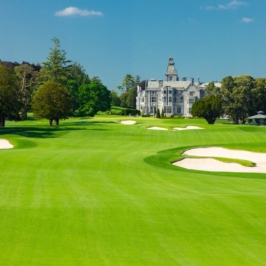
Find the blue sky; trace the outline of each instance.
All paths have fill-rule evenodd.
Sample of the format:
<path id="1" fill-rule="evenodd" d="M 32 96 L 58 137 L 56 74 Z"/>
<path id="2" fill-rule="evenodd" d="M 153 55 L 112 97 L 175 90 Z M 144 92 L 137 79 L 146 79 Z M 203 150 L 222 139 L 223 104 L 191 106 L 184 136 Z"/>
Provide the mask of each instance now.
<path id="1" fill-rule="evenodd" d="M 61 48 L 67 52 L 67 58 L 81 64 L 86 70 L 90 77 L 99 76 L 110 91 L 120 84 L 125 74 L 140 75 L 143 80 L 153 78 L 164 79 L 164 74 L 170 56 L 174 57 L 179 76 L 198 77 L 203 81 L 220 80 L 227 75 L 234 75 L 249 74 L 255 77 L 266 77 L 266 0 L 249 0 L 245 1 L 227 0 L 141 0 L 77 0 L 73 1 L 65 0 L 0 0 L 0 31 L 1 35 L 0 56 L 1 61 L 25 61 L 36 63 L 45 61 L 50 49 L 53 45 L 51 38 L 56 37 L 61 41 Z"/>

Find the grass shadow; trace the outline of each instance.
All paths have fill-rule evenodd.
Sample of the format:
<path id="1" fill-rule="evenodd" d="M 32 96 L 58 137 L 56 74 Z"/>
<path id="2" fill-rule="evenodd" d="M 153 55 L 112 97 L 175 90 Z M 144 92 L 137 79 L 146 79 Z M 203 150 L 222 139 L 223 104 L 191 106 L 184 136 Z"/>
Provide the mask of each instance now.
<path id="1" fill-rule="evenodd" d="M 29 138 L 56 138 L 67 134 L 72 131 L 82 130 L 86 130 L 86 128 L 65 127 L 42 127 L 44 126 L 37 127 L 39 126 L 32 127 L 28 127 L 24 126 L 26 127 L 19 127 L 1 128 L 0 131 L 0 136 L 9 134 L 21 136 Z"/>

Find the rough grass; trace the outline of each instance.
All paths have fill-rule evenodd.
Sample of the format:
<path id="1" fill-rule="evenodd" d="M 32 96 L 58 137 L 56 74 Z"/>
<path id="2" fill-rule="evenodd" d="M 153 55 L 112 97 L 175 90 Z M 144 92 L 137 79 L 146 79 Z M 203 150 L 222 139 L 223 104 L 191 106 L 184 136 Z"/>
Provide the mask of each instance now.
<path id="1" fill-rule="evenodd" d="M 160 119 L 136 117 L 137 124 L 130 126 L 121 125 L 119 121 L 127 118 L 102 115 L 93 118 L 64 120 L 59 127 L 48 127 L 48 121 L 30 120 L 18 123 L 8 122 L 6 128 L 0 130 L 0 137 L 10 140 L 16 147 L 12 150 L 0 150 L 0 265 L 37 266 L 116 265 L 196 265 L 265 265 L 266 257 L 266 192 L 266 174 L 224 173 L 213 173 L 188 170 L 173 166 L 169 163 L 179 158 L 181 152 L 192 147 L 217 146 L 262 152 L 266 150 L 266 128 L 241 125 L 208 125 L 203 119 Z M 145 128 L 156 125 L 166 127 L 194 125 L 204 127 L 205 130 L 171 131 L 152 131 Z"/>

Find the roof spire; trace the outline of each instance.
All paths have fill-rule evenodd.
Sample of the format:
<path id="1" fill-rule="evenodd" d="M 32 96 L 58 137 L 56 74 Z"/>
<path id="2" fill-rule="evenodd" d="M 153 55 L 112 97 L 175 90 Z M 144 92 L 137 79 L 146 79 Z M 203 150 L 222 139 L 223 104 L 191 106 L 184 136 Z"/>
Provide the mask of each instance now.
<path id="1" fill-rule="evenodd" d="M 169 60 L 167 69 L 165 73 L 166 77 L 166 80 L 169 81 L 178 81 L 179 79 L 177 71 L 175 68 L 175 65 L 173 57 L 170 57 Z"/>

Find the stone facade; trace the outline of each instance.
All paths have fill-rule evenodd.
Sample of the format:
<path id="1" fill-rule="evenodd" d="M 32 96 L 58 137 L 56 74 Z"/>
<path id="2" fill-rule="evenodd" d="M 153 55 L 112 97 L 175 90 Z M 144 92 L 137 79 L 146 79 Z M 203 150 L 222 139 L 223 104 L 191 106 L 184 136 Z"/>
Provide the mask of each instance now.
<path id="1" fill-rule="evenodd" d="M 136 108 L 146 115 L 155 115 L 158 107 L 161 113 L 163 108 L 166 116 L 176 115 L 190 117 L 191 108 L 194 102 L 199 99 L 203 98 L 205 95 L 205 88 L 208 83 L 201 83 L 199 79 L 195 83 L 192 77 L 189 81 L 184 76 L 180 82 L 179 80 L 178 73 L 175 68 L 175 64 L 173 58 L 169 58 L 168 66 L 165 73 L 166 77 L 165 81 L 161 80 L 151 79 L 148 81 L 146 81 L 144 86 L 138 86 L 138 91 L 136 99 Z"/>

